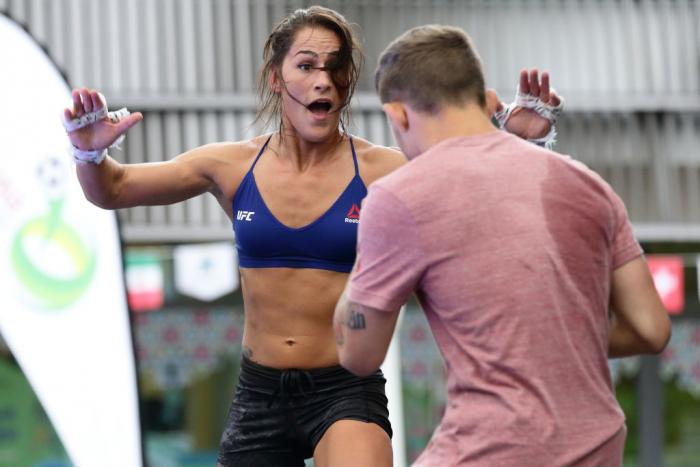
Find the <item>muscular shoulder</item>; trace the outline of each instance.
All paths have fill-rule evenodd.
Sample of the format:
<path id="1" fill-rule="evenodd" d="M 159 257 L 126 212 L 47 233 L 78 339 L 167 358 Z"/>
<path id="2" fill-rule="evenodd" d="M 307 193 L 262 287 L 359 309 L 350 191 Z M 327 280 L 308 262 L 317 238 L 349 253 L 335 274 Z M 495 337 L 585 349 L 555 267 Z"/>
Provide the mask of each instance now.
<path id="1" fill-rule="evenodd" d="M 237 166 L 246 167 L 251 163 L 266 140 L 268 136 L 264 135 L 247 140 L 236 142 L 222 142 L 212 143 L 197 147 L 182 154 L 176 159 L 184 161 L 196 161 L 200 163 L 214 163 L 218 165 Z"/>
<path id="2" fill-rule="evenodd" d="M 215 194 L 219 196 L 223 195 L 228 198 L 232 196 L 253 162 L 260 149 L 264 144 L 269 135 L 262 135 L 251 139 L 237 142 L 224 142 L 210 143 L 190 150 L 178 156 L 175 161 L 182 163 L 203 174 L 212 181 L 216 187 Z"/>
<path id="3" fill-rule="evenodd" d="M 401 151 L 397 149 L 373 144 L 363 139 L 354 137 L 353 141 L 358 160 L 359 167 L 361 176 L 367 186 L 378 179 L 392 172 L 403 165 L 407 162 L 406 158 Z"/>

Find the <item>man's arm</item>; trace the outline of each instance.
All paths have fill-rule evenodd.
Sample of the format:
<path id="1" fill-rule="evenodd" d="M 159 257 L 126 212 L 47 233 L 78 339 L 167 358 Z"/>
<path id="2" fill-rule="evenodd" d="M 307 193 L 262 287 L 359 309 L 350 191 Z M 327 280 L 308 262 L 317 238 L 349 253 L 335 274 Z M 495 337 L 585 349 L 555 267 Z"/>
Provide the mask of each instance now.
<path id="1" fill-rule="evenodd" d="M 380 181 L 370 186 L 368 195 L 364 200 L 358 232 L 358 245 L 356 262 L 344 292 L 336 306 L 333 323 L 340 363 L 350 371 L 359 375 L 371 375 L 383 362 L 395 328 L 400 308 L 418 287 L 423 274 L 428 256 L 419 239 L 418 229 L 412 213 L 396 196 L 380 186 Z"/>
<path id="2" fill-rule="evenodd" d="M 626 263 L 612 272 L 611 307 L 612 311 L 611 326 L 609 332 L 609 357 L 621 357 L 641 354 L 660 353 L 666 346 L 670 338 L 671 332 L 670 320 L 666 311 L 655 288 L 652 277 L 644 257 L 641 256 Z"/>
<path id="3" fill-rule="evenodd" d="M 371 308 L 348 300 L 346 293 L 343 293 L 336 307 L 334 317 L 334 331 L 341 365 L 358 376 L 367 376 L 372 374 L 380 367 L 384 360 L 399 316 L 399 310 L 388 311 Z"/>

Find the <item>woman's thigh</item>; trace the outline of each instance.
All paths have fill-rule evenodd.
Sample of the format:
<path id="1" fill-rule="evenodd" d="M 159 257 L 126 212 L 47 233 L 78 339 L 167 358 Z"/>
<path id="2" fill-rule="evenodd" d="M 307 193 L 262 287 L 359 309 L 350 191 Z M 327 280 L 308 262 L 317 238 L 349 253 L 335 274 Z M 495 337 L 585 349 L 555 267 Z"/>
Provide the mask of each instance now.
<path id="1" fill-rule="evenodd" d="M 392 454 L 391 441 L 385 429 L 374 423 L 355 420 L 340 420 L 333 423 L 326 431 L 316 446 L 314 453 L 314 467 L 354 467 L 358 466 L 375 467 L 392 467 Z"/>

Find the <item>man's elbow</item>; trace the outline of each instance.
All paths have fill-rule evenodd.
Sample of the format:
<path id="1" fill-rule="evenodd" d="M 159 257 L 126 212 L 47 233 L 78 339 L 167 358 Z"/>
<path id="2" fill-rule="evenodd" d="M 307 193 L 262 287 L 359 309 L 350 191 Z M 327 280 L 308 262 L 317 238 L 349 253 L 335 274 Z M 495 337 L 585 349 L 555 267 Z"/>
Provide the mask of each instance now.
<path id="1" fill-rule="evenodd" d="M 360 377 L 366 377 L 375 373 L 381 365 L 381 362 L 378 362 L 370 358 L 365 358 L 358 355 L 352 355 L 341 353 L 340 358 L 340 364 L 350 372 Z"/>
<path id="2" fill-rule="evenodd" d="M 660 323 L 653 335 L 652 335 L 647 338 L 648 352 L 654 354 L 660 354 L 665 349 L 669 342 L 671 337 L 671 323 L 669 318 L 665 315 L 665 320 Z"/>

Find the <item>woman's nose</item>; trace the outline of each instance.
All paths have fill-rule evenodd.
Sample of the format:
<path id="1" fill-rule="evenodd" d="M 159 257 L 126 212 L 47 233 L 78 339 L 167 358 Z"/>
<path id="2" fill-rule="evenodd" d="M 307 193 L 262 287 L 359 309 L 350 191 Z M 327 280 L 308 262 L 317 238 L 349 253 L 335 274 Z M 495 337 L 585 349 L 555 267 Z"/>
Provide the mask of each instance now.
<path id="1" fill-rule="evenodd" d="M 331 78 L 330 73 L 327 69 L 321 68 L 316 70 L 317 72 L 315 78 L 314 88 L 318 90 L 323 90 L 327 89 L 331 87 L 333 82 Z"/>

